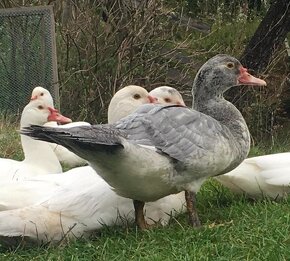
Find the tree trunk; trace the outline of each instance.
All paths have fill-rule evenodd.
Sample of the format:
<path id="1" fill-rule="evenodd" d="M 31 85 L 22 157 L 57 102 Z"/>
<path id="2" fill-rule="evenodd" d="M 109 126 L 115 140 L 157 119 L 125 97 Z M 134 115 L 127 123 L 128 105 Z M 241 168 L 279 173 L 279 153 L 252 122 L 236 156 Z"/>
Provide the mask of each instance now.
<path id="1" fill-rule="evenodd" d="M 262 72 L 269 64 L 274 53 L 283 43 L 286 36 L 290 29 L 290 0 L 275 0 L 271 5 L 269 9 L 264 18 L 258 27 L 255 33 L 246 47 L 245 50 L 240 59 L 243 65 L 244 65 L 248 68 L 257 72 Z"/>

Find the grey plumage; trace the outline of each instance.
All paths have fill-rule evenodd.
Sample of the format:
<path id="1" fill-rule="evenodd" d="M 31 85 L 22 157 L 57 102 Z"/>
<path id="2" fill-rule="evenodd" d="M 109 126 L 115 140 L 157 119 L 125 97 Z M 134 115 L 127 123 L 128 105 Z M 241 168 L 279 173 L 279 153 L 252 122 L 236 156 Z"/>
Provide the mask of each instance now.
<path id="1" fill-rule="evenodd" d="M 210 151 L 215 147 L 217 142 L 219 142 L 216 138 L 216 134 L 222 129 L 218 121 L 213 122 L 211 117 L 181 106 L 156 106 L 152 105 L 145 108 L 141 108 L 133 114 L 118 122 L 115 127 L 125 132 L 127 136 L 127 140 L 132 140 L 134 143 L 155 146 L 160 151 L 179 161 L 185 162 L 191 159 L 193 152 L 198 158 L 198 155 L 205 156 L 206 151 Z"/>
<path id="2" fill-rule="evenodd" d="M 153 146 L 163 153 L 178 161 L 185 162 L 192 160 L 193 154 L 196 159 L 205 157 L 207 152 L 214 150 L 220 142 L 217 137 L 222 128 L 219 122 L 214 120 L 210 117 L 188 108 L 181 106 L 174 106 L 154 105 L 151 104 L 142 106 L 134 113 L 112 125 L 106 125 L 84 126 L 70 129 L 48 128 L 37 126 L 32 126 L 21 131 L 21 133 L 50 142 L 54 142 L 64 146 L 68 146 L 73 150 L 77 143 L 86 148 L 97 149 L 98 145 L 101 146 L 100 151 L 107 146 L 122 146 L 122 137 L 133 144 Z M 225 137 L 228 134 L 224 133 Z"/>
<path id="3" fill-rule="evenodd" d="M 41 126 L 33 125 L 30 127 L 23 128 L 20 132 L 25 135 L 41 140 L 49 142 L 54 142 L 62 145 L 74 152 L 77 153 L 78 149 L 91 150 L 97 149 L 98 150 L 112 150 L 122 147 L 120 138 L 125 136 L 122 132 L 112 128 L 108 125 L 84 126 L 70 128 L 66 129 L 58 128 L 49 128 Z"/>

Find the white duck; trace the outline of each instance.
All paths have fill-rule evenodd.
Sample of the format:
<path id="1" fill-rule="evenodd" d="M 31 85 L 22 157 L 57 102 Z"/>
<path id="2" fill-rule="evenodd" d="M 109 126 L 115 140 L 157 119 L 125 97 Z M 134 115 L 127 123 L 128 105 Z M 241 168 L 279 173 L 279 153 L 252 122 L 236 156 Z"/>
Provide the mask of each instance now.
<path id="1" fill-rule="evenodd" d="M 143 212 L 144 202 L 154 201 L 165 196 L 186 190 L 186 200 L 190 224 L 194 226 L 201 225 L 195 207 L 195 195 L 206 178 L 226 173 L 238 166 L 247 156 L 250 146 L 250 137 L 247 126 L 240 112 L 229 102 L 223 98 L 223 93 L 232 86 L 244 84 L 257 85 L 266 85 L 265 81 L 251 76 L 238 60 L 227 55 L 217 55 L 206 62 L 198 72 L 194 82 L 193 91 L 194 98 L 193 103 L 195 110 L 180 106 L 143 105 L 136 112 L 114 124 L 77 127 L 64 130 L 39 126 L 32 126 L 22 131 L 22 133 L 42 140 L 61 144 L 87 160 L 96 171 L 113 187 L 117 194 L 133 199 L 137 223 L 142 229 L 147 227 Z"/>
<path id="2" fill-rule="evenodd" d="M 19 161 L 3 158 L 0 159 L 0 176 L 1 182 L 13 179 L 15 180 L 36 175 L 62 172 L 62 168 L 49 143 L 44 142 L 32 139 L 21 134 L 21 142 L 24 153 L 24 161 Z M 30 126 L 32 124 L 42 125 L 46 122 L 53 120 L 62 123 L 67 123 L 71 121 L 70 119 L 63 116 L 57 112 L 54 108 L 46 106 L 46 104 L 42 101 L 36 100 L 38 101 L 30 101 L 28 105 L 25 106 L 21 116 L 20 126 L 21 128 Z"/>
<path id="3" fill-rule="evenodd" d="M 50 92 L 46 89 L 40 86 L 38 86 L 34 88 L 31 95 L 31 101 L 40 100 L 44 101 L 46 105 L 50 107 L 54 107 L 54 103 L 53 98 Z M 83 121 L 73 122 L 66 123 L 65 125 L 59 125 L 58 122 L 54 121 L 51 121 L 46 123 L 45 122 L 44 126 L 58 127 L 63 128 L 75 127 L 80 126 L 90 126 L 91 124 L 87 122 Z"/>
<path id="4" fill-rule="evenodd" d="M 245 194 L 253 198 L 258 198 L 269 197 L 273 199 L 280 199 L 289 195 L 290 191 L 290 153 L 279 153 L 249 158 L 245 159 L 239 166 L 230 172 L 215 178 L 219 181 L 219 182 L 235 193 L 241 194 Z"/>
<path id="5" fill-rule="evenodd" d="M 50 143 L 50 145 L 54 151 L 59 161 L 68 167 L 74 167 L 84 165 L 88 164 L 87 163 L 87 161 L 81 158 L 64 147 L 60 145 Z M 53 107 L 54 105 L 53 99 L 52 96 L 48 90 L 40 86 L 38 86 L 33 89 L 31 96 L 31 100 L 40 100 L 44 101 L 47 105 Z M 87 122 L 82 121 L 76 122 L 72 122 L 64 125 L 60 125 L 55 121 L 45 122 L 44 126 L 55 127 L 63 128 L 67 128 L 79 126 L 89 126 L 91 125 Z"/>
<path id="6" fill-rule="evenodd" d="M 181 95 L 175 88 L 168 86 L 161 86 L 159 87 L 158 87 L 149 92 L 149 94 L 156 98 L 157 98 L 158 101 L 156 102 L 163 104 L 174 104 L 179 105 L 186 106 Z"/>
<path id="7" fill-rule="evenodd" d="M 15 186 L 18 196 L 14 198 L 27 202 L 25 197 L 28 195 L 39 197 L 38 203 L 30 206 L 0 212 L 0 236 L 6 236 L 10 237 L 23 236 L 42 242 L 58 241 L 62 239 L 64 235 L 68 238 L 73 239 L 89 235 L 95 230 L 100 229 L 105 225 L 110 226 L 134 222 L 134 211 L 131 199 L 118 196 L 104 180 L 99 176 L 95 172 L 91 167 L 87 166 L 73 169 L 61 175 L 50 175 L 37 176 L 35 180 L 25 180 Z M 184 194 L 180 193 L 175 195 L 171 195 L 146 205 L 145 212 L 146 220 L 150 225 L 159 222 L 163 225 L 167 224 L 171 216 L 180 213 L 184 211 Z M 45 199 L 42 196 L 44 191 L 49 192 Z M 54 176 L 54 182 L 50 179 Z"/>
<path id="8" fill-rule="evenodd" d="M 130 221 L 134 220 L 134 212 L 131 200 L 117 195 L 103 179 L 99 177 L 90 166 L 76 168 L 66 172 L 61 175 L 54 174 L 38 176 L 30 180 L 26 180 L 19 182 L 8 183 L 0 188 L 0 209 L 5 211 L 0 212 L 0 236 L 25 236 L 45 242 L 50 241 L 60 241 L 65 234 L 69 238 L 79 237 L 91 233 L 93 230 L 101 228 L 104 224 L 108 225 L 121 224 L 125 220 Z M 169 196 L 152 203 L 146 204 L 146 219 L 149 224 L 160 221 L 162 225 L 166 225 L 171 215 L 184 211 L 184 193 Z M 130 113 L 141 104 L 150 102 L 154 100 L 145 89 L 137 86 L 130 86 L 122 89 L 113 97 L 110 107 L 120 104 L 127 108 L 132 108 L 126 112 Z"/>
<path id="9" fill-rule="evenodd" d="M 42 100 L 48 105 L 46 106 L 54 107 L 54 103 L 53 98 L 49 91 L 46 89 L 40 86 L 37 86 L 32 90 L 31 99 L 29 100 L 33 101 L 38 100 Z"/>
<path id="10" fill-rule="evenodd" d="M 119 90 L 113 97 L 110 102 L 108 109 L 108 123 L 113 123 L 127 116 L 136 110 L 140 105 L 148 103 L 155 103 L 157 102 L 156 98 L 155 98 L 148 94 L 148 92 L 143 88 L 139 86 L 133 85 L 129 85 Z"/>

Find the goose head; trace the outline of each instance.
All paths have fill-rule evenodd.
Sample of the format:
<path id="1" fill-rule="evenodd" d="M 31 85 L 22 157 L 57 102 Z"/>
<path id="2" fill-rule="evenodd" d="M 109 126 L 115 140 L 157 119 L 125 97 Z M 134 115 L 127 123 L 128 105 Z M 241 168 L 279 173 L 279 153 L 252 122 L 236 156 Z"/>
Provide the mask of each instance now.
<path id="1" fill-rule="evenodd" d="M 46 89 L 40 86 L 38 86 L 34 88 L 31 95 L 31 101 L 39 100 L 43 100 L 48 106 L 53 107 L 54 107 L 54 104 L 53 99 L 49 91 Z"/>
<path id="2" fill-rule="evenodd" d="M 157 102 L 161 104 L 170 104 L 186 106 L 183 99 L 181 95 L 175 88 L 167 86 L 161 86 L 159 87 L 158 87 L 149 92 L 150 95 L 156 98 L 157 98 L 158 101 Z"/>
<path id="3" fill-rule="evenodd" d="M 121 89 L 117 92 L 116 93 L 111 100 L 108 110 L 108 121 L 109 123 L 113 123 L 127 116 L 136 110 L 140 105 L 148 103 L 155 103 L 157 102 L 156 98 L 152 97 L 145 89 L 139 86 L 134 85 L 130 85 Z"/>
<path id="4" fill-rule="evenodd" d="M 21 120 L 21 127 L 25 127 L 31 125 L 42 125 L 49 121 L 55 121 L 61 124 L 70 123 L 71 121 L 72 120 L 60 114 L 57 110 L 52 107 L 48 106 L 44 101 L 40 100 L 33 100 L 27 105 L 25 107 L 22 113 Z"/>
<path id="5" fill-rule="evenodd" d="M 239 85 L 249 85 L 262 86 L 267 85 L 265 81 L 255 77 L 248 73 L 247 69 L 243 67 L 239 61 L 233 57 L 224 54 L 220 54 L 213 57 L 206 62 L 199 70 L 195 78 L 193 86 L 192 93 L 195 99 L 194 101 L 194 105 L 197 103 L 203 103 L 207 101 L 216 97 L 221 97 L 223 93 L 231 87 Z"/>

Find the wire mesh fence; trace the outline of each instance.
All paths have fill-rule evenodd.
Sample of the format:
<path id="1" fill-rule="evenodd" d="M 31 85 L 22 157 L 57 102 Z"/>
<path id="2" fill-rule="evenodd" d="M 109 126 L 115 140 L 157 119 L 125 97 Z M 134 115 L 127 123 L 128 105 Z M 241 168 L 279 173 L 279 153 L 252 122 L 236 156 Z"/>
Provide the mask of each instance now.
<path id="1" fill-rule="evenodd" d="M 31 94 L 32 89 L 36 86 L 43 86 L 51 92 L 57 104 L 59 103 L 59 95 L 57 74 L 55 38 L 53 12 L 51 5 L 46 7 L 16 8 L 0 9 L 0 113 L 18 114 L 28 102 Z"/>

